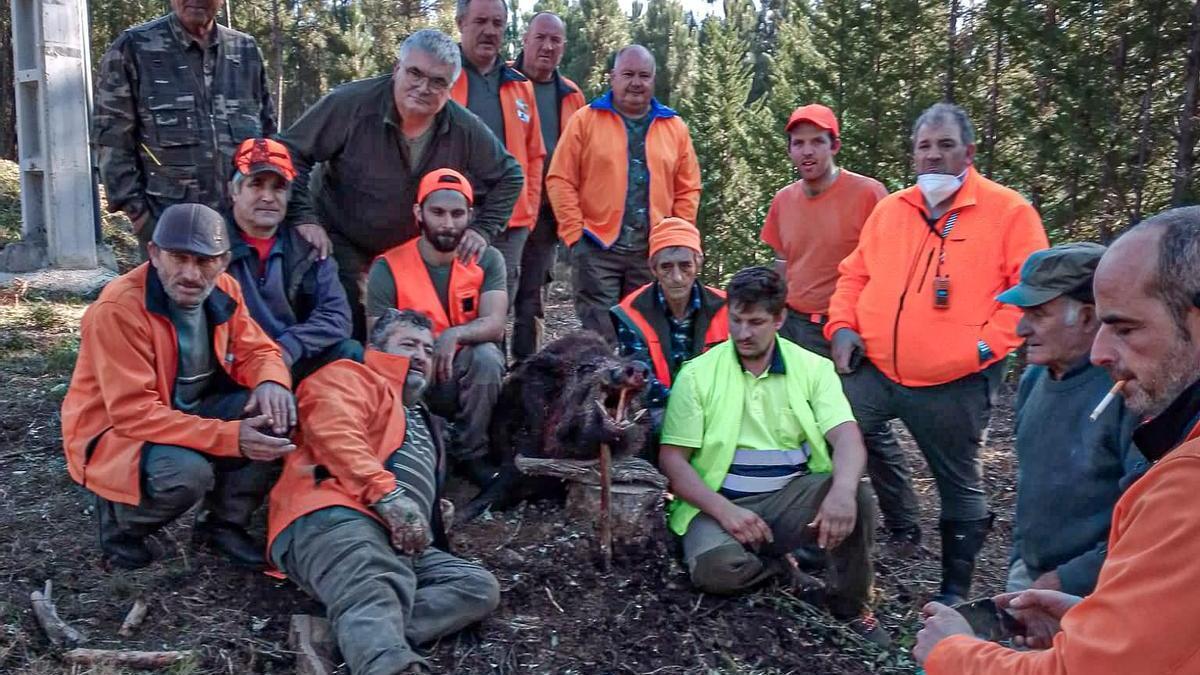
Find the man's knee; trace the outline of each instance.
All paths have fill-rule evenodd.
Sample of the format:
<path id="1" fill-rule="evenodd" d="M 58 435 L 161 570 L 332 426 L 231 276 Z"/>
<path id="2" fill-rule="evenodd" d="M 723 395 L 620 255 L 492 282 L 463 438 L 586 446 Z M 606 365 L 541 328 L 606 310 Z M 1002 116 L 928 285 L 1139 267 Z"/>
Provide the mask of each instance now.
<path id="1" fill-rule="evenodd" d="M 504 354 L 495 343 L 488 342 L 472 345 L 464 348 L 468 353 L 467 375 L 472 384 L 498 384 L 502 381 L 506 367 Z"/>
<path id="2" fill-rule="evenodd" d="M 478 565 L 472 565 L 464 570 L 463 578 L 459 586 L 461 590 L 465 606 L 462 610 L 466 616 L 471 617 L 471 623 L 482 620 L 492 613 L 499 607 L 500 599 L 500 586 L 498 581 L 492 573 Z"/>
<path id="3" fill-rule="evenodd" d="M 689 565 L 691 581 L 696 588 L 707 593 L 719 595 L 733 595 L 746 590 L 749 580 L 759 576 L 763 566 L 762 560 L 739 544 L 727 544 L 709 550 L 698 555 Z"/>
<path id="4" fill-rule="evenodd" d="M 198 452 L 178 446 L 149 444 L 144 450 L 145 456 L 143 464 L 144 480 L 149 498 L 164 506 L 185 509 L 198 501 L 214 487 L 214 472 L 211 463 Z"/>

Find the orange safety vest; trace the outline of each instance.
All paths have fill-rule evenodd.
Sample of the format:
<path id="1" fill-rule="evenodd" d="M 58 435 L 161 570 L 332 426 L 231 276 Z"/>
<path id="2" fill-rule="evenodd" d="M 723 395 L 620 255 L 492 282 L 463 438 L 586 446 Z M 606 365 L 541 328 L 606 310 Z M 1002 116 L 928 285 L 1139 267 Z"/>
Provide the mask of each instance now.
<path id="1" fill-rule="evenodd" d="M 500 62 L 496 65 L 501 69 L 499 94 L 504 123 L 504 146 L 521 166 L 524 177 L 524 186 L 520 197 L 514 206 L 508 227 L 534 227 L 540 206 L 546 152 L 541 130 L 532 83 L 524 75 L 504 62 Z M 464 71 L 455 82 L 451 91 L 451 98 L 461 105 L 469 109 L 468 94 L 468 77 Z"/>
<path id="2" fill-rule="evenodd" d="M 397 309 L 412 309 L 423 313 L 432 320 L 435 338 L 448 328 L 468 323 L 478 318 L 480 299 L 485 273 L 476 260 L 464 265 L 456 256 L 452 264 L 448 287 L 449 312 L 443 307 L 418 247 L 419 237 L 387 251 L 380 256 L 391 271 L 396 291 Z"/>
<path id="3" fill-rule="evenodd" d="M 671 386 L 673 376 L 664 346 L 669 340 L 666 318 L 656 306 L 653 292 L 654 282 L 643 286 L 631 293 L 612 309 L 614 318 L 637 330 L 643 343 L 647 345 L 656 377 L 666 388 Z M 693 326 L 694 336 L 699 333 L 704 336 L 698 351 L 693 343 L 694 356 L 706 351 L 712 346 L 728 339 L 728 313 L 724 291 L 701 285 L 701 306 Z"/>

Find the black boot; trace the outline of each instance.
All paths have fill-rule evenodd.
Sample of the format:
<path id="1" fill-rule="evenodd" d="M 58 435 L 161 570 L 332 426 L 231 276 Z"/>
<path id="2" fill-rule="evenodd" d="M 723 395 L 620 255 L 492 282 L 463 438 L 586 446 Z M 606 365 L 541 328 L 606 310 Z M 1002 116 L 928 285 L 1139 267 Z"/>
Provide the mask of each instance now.
<path id="1" fill-rule="evenodd" d="M 96 495 L 95 501 L 100 545 L 103 559 L 110 565 L 126 569 L 137 569 L 149 565 L 156 557 L 155 550 L 150 547 L 148 537 L 151 532 L 146 528 L 121 528 L 117 520 L 114 503 Z M 148 530 L 141 533 L 141 529 Z"/>
<path id="2" fill-rule="evenodd" d="M 210 547 L 222 553 L 233 563 L 238 566 L 259 569 L 266 568 L 265 552 L 265 543 L 257 540 L 248 533 L 244 527 L 215 518 L 208 514 L 198 516 L 193 532 L 193 543 Z"/>
<path id="3" fill-rule="evenodd" d="M 952 521 L 944 520 L 940 522 L 942 545 L 942 566 L 943 576 L 940 593 L 933 600 L 948 605 L 960 604 L 969 597 L 971 582 L 977 556 L 983 545 L 994 521 L 994 514 L 989 514 L 986 518 L 973 521 Z"/>

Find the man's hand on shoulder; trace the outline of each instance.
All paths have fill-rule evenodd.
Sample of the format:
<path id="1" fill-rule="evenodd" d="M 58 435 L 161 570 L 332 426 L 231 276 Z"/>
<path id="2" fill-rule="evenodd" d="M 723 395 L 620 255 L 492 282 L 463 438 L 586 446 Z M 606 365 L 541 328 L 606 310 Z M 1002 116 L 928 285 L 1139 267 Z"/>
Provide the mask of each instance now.
<path id="1" fill-rule="evenodd" d="M 317 251 L 319 259 L 323 260 L 329 256 L 332 252 L 332 243 L 325 229 L 319 224 L 312 222 L 295 224 L 296 233 Z"/>
<path id="2" fill-rule="evenodd" d="M 268 381 L 260 384 L 253 390 L 243 410 L 243 415 L 265 415 L 268 420 L 272 431 L 277 435 L 283 435 L 296 425 L 296 411 L 294 399 L 291 391 L 279 383 Z"/>
<path id="3" fill-rule="evenodd" d="M 468 228 L 465 232 L 457 247 L 457 252 L 459 261 L 464 264 L 468 264 L 473 260 L 478 260 L 488 246 L 488 242 L 481 233 L 473 229 Z"/>

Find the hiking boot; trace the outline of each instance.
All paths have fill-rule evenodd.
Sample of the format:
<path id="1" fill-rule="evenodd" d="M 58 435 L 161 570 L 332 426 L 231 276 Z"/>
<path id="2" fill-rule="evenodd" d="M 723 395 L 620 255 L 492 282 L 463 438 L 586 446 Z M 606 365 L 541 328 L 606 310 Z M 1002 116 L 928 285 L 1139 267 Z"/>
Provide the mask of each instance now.
<path id="1" fill-rule="evenodd" d="M 263 569 L 267 566 L 264 553 L 265 544 L 251 536 L 243 527 L 211 518 L 196 522 L 193 532 L 193 544 L 209 547 L 221 553 L 235 565 L 255 569 Z"/>
<path id="2" fill-rule="evenodd" d="M 846 627 L 859 636 L 877 646 L 885 649 L 891 646 L 891 640 L 889 635 L 870 610 L 866 610 L 860 615 L 846 623 Z"/>
<path id="3" fill-rule="evenodd" d="M 942 579 L 940 591 L 932 600 L 950 606 L 962 603 L 969 597 L 972 578 L 977 556 L 993 525 L 994 513 L 985 518 L 973 521 L 941 521 L 940 526 L 942 541 Z"/>
<path id="4" fill-rule="evenodd" d="M 141 533 L 148 528 L 123 528 L 118 524 L 114 503 L 97 496 L 95 502 L 100 547 L 103 561 L 110 566 L 132 570 L 148 566 L 161 552 L 151 547 L 148 532 Z"/>
<path id="5" fill-rule="evenodd" d="M 920 550 L 920 545 L 922 534 L 919 526 L 914 525 L 909 527 L 888 530 L 886 552 L 893 557 L 903 559 L 908 559 L 916 557 Z"/>

